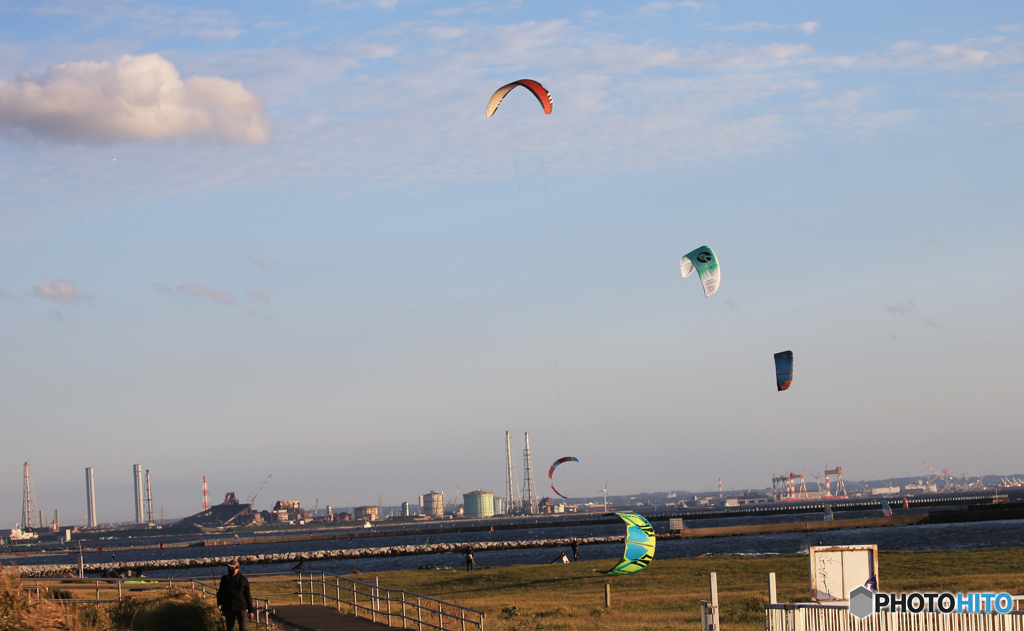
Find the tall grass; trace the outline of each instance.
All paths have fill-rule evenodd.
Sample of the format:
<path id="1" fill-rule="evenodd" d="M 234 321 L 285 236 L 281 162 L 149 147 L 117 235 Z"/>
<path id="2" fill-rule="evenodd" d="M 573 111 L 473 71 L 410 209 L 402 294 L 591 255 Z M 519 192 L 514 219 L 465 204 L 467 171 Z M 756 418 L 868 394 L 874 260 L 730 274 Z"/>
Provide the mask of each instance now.
<path id="1" fill-rule="evenodd" d="M 199 594 L 188 590 L 171 590 L 153 598 L 126 597 L 115 605 L 76 603 L 70 591 L 54 590 L 40 597 L 22 587 L 20 579 L 16 575 L 0 571 L 0 631 L 217 631 L 223 627 L 222 618 L 212 600 L 202 600 Z"/>

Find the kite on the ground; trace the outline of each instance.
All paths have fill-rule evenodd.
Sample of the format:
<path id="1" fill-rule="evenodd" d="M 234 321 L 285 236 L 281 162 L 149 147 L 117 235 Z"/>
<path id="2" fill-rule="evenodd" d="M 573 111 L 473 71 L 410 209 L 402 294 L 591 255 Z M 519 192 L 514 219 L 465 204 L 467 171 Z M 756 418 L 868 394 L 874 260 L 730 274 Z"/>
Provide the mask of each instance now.
<path id="1" fill-rule="evenodd" d="M 682 278 L 687 278 L 696 268 L 705 293 L 708 298 L 718 290 L 720 281 L 720 269 L 717 257 L 709 246 L 701 246 L 681 258 L 681 268 Z"/>
<path id="2" fill-rule="evenodd" d="M 644 569 L 653 559 L 655 551 L 656 540 L 653 528 L 647 520 L 639 514 L 633 513 L 618 512 L 614 514 L 621 518 L 627 525 L 627 531 L 624 550 L 622 559 L 610 570 L 603 573 L 607 575 L 624 575 L 636 573 Z"/>
<path id="3" fill-rule="evenodd" d="M 557 495 L 563 498 L 568 499 L 568 498 L 559 492 L 553 485 L 553 474 L 556 468 L 561 464 L 565 462 L 579 462 L 578 458 L 574 457 L 564 457 L 555 461 L 551 466 L 548 473 L 551 488 Z"/>
<path id="4" fill-rule="evenodd" d="M 786 351 L 774 354 L 778 391 L 783 391 L 789 388 L 793 379 L 793 371 L 794 357 L 792 351 Z"/>
<path id="5" fill-rule="evenodd" d="M 551 94 L 538 82 L 530 79 L 522 79 L 505 85 L 496 90 L 489 100 L 486 116 L 491 117 L 495 112 L 505 97 L 510 91 L 518 86 L 522 86 L 531 91 L 540 103 L 543 108 L 545 114 L 551 114 L 553 105 Z"/>
<path id="6" fill-rule="evenodd" d="M 891 508 L 885 500 L 882 500 L 881 504 L 883 516 L 890 517 L 894 514 Z"/>

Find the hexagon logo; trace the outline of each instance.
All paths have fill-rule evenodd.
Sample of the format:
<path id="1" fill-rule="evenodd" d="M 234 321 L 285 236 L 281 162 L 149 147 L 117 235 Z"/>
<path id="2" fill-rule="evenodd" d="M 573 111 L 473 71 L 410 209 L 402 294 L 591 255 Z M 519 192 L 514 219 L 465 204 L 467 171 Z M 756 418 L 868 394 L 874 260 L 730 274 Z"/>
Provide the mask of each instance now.
<path id="1" fill-rule="evenodd" d="M 850 592 L 849 607 L 849 612 L 858 619 L 862 619 L 873 613 L 874 605 L 874 597 L 870 589 L 864 586 L 860 586 Z"/>

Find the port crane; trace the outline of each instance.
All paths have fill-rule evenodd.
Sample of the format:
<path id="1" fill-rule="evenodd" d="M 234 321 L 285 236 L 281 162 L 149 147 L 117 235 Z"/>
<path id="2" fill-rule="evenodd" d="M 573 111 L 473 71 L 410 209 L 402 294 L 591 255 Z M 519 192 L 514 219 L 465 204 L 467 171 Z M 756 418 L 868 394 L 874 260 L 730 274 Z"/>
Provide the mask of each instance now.
<path id="1" fill-rule="evenodd" d="M 272 476 L 272 474 L 270 474 L 256 492 L 246 500 L 249 503 L 252 510 L 255 511 L 255 500 L 259 494 L 263 489 Z"/>
<path id="2" fill-rule="evenodd" d="M 943 469 L 941 473 L 937 471 L 926 462 L 922 463 L 935 475 L 929 482 L 930 484 L 933 480 L 940 479 L 943 481 L 943 491 L 948 491 L 951 485 L 948 473 L 953 469 Z"/>

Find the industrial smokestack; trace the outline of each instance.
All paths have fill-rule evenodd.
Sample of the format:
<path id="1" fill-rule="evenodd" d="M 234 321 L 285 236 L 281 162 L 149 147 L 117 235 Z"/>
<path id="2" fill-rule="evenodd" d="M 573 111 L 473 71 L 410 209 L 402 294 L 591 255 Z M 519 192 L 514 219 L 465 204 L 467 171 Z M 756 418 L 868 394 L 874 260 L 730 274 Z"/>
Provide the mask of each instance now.
<path id="1" fill-rule="evenodd" d="M 89 467 L 85 470 L 87 497 L 87 522 L 89 527 L 94 527 L 97 525 L 94 494 L 94 477 L 93 468 Z"/>
<path id="2" fill-rule="evenodd" d="M 135 464 L 133 466 L 135 497 L 135 503 L 136 523 L 139 524 L 144 523 L 143 504 L 143 498 L 142 475 L 141 465 Z"/>

